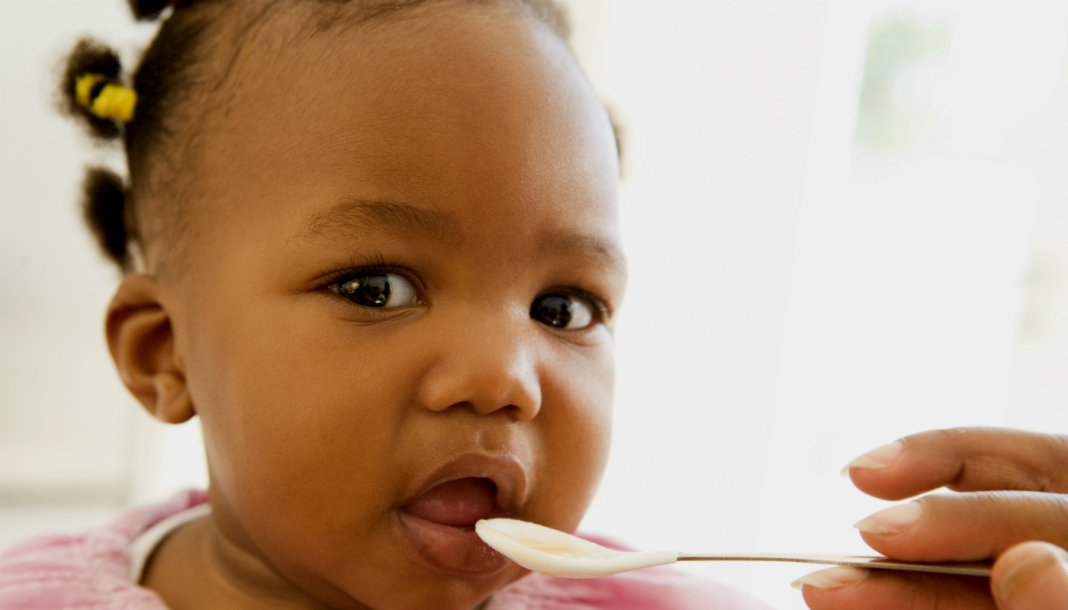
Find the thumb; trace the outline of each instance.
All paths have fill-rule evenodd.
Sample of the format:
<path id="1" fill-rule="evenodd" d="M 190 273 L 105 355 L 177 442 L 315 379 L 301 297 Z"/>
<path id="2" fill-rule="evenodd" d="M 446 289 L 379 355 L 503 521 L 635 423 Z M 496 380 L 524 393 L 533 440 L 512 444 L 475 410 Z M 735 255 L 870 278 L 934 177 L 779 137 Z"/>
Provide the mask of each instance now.
<path id="1" fill-rule="evenodd" d="M 1043 542 L 1026 542 L 1010 548 L 999 557 L 994 566 L 991 585 L 1000 610 L 1054 610 L 1068 608 L 1068 552 L 1054 545 Z"/>

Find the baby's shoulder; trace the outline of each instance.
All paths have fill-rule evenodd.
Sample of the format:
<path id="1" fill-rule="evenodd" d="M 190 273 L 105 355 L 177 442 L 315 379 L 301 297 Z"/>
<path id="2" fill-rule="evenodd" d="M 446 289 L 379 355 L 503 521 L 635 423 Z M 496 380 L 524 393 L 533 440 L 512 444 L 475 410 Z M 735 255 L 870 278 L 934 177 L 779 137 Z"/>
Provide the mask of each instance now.
<path id="1" fill-rule="evenodd" d="M 154 593 L 138 586 L 130 577 L 129 546 L 141 533 L 168 516 L 204 501 L 202 492 L 184 492 L 164 503 L 129 509 L 109 525 L 77 534 L 44 536 L 30 539 L 0 553 L 0 608 L 81 608 L 87 610 L 102 610 L 109 608 L 165 610 L 165 606 Z"/>
<path id="2" fill-rule="evenodd" d="M 678 569 L 667 566 L 644 569 L 604 578 L 572 579 L 530 574 L 496 594 L 485 610 L 594 610 L 601 609 L 624 610 L 769 610 L 768 606 L 747 595 L 720 584 L 693 576 Z M 586 537 L 600 544 L 614 548 L 625 548 L 620 545 L 603 539 Z"/>

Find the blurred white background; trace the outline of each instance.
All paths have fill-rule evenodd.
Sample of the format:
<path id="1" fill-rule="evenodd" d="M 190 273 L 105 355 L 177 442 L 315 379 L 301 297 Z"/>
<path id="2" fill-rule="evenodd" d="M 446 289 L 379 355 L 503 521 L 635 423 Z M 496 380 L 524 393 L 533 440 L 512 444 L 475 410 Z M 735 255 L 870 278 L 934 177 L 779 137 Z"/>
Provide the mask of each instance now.
<path id="1" fill-rule="evenodd" d="M 617 536 L 638 547 L 731 550 L 866 551 L 850 525 L 882 504 L 854 491 L 838 470 L 859 453 L 912 431 L 955 425 L 1000 425 L 1068 433 L 1068 170 L 1068 4 L 1060 0 L 1022 0 L 1011 5 L 985 0 L 569 0 L 578 52 L 595 85 L 626 124 L 623 216 L 632 278 L 619 337 L 617 422 L 613 460 L 584 529 Z M 120 507 L 205 481 L 196 424 L 170 428 L 150 422 L 119 385 L 102 342 L 102 315 L 116 276 L 94 250 L 75 210 L 76 193 L 85 163 L 106 157 L 52 109 L 55 67 L 79 34 L 92 33 L 128 52 L 127 64 L 156 26 L 133 25 L 121 0 L 6 0 L 0 4 L 0 57 L 4 68 L 0 125 L 0 547 L 32 533 L 75 529 L 100 522 Z M 794 566 L 705 566 L 686 568 L 746 590 L 783 609 L 804 607 L 788 582 L 808 569 Z"/>

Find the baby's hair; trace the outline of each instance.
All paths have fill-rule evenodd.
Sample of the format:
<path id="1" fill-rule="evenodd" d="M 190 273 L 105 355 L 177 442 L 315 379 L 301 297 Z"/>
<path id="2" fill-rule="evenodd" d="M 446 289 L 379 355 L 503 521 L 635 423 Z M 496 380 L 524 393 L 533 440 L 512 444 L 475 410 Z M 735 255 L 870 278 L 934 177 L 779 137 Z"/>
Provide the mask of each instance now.
<path id="1" fill-rule="evenodd" d="M 119 55 L 101 42 L 88 39 L 80 41 L 69 55 L 61 84 L 64 111 L 82 123 L 99 143 L 121 141 L 126 154 L 128 179 L 104 167 L 89 167 L 82 189 L 82 211 L 86 222 L 103 253 L 125 273 L 137 269 L 150 244 L 161 235 L 174 236 L 187 224 L 178 203 L 156 204 L 147 212 L 144 201 L 166 196 L 172 199 L 190 187 L 189 178 L 177 169 L 186 165 L 175 156 L 174 142 L 197 132 L 188 107 L 201 101 L 221 84 L 201 78 L 208 57 L 218 45 L 213 27 L 243 0 L 128 0 L 135 19 L 145 21 L 163 18 L 162 26 L 145 51 L 132 77 L 132 86 L 126 85 Z M 436 3 L 456 5 L 486 0 L 258 0 L 262 10 L 246 25 L 250 28 L 280 5 L 313 4 L 324 10 L 313 31 L 321 32 L 337 23 L 358 25 L 375 20 L 380 20 Z M 550 28 L 566 45 L 570 32 L 565 13 L 551 0 L 492 0 L 492 4 L 519 7 Z M 170 171 L 165 177 L 157 174 L 161 168 Z"/>

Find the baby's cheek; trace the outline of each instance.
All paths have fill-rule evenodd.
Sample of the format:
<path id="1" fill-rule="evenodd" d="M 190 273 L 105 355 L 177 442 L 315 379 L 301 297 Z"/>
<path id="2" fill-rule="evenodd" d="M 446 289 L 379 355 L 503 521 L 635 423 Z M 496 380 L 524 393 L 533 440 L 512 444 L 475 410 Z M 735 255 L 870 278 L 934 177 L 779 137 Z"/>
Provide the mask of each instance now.
<path id="1" fill-rule="evenodd" d="M 542 462 L 545 467 L 539 475 L 537 506 L 551 512 L 545 515 L 529 515 L 532 520 L 564 529 L 573 529 L 581 519 L 596 492 L 608 458 L 611 422 L 609 407 L 605 406 L 571 413 L 569 417 L 561 413 L 556 417 L 550 416 L 551 421 L 547 427 Z"/>

